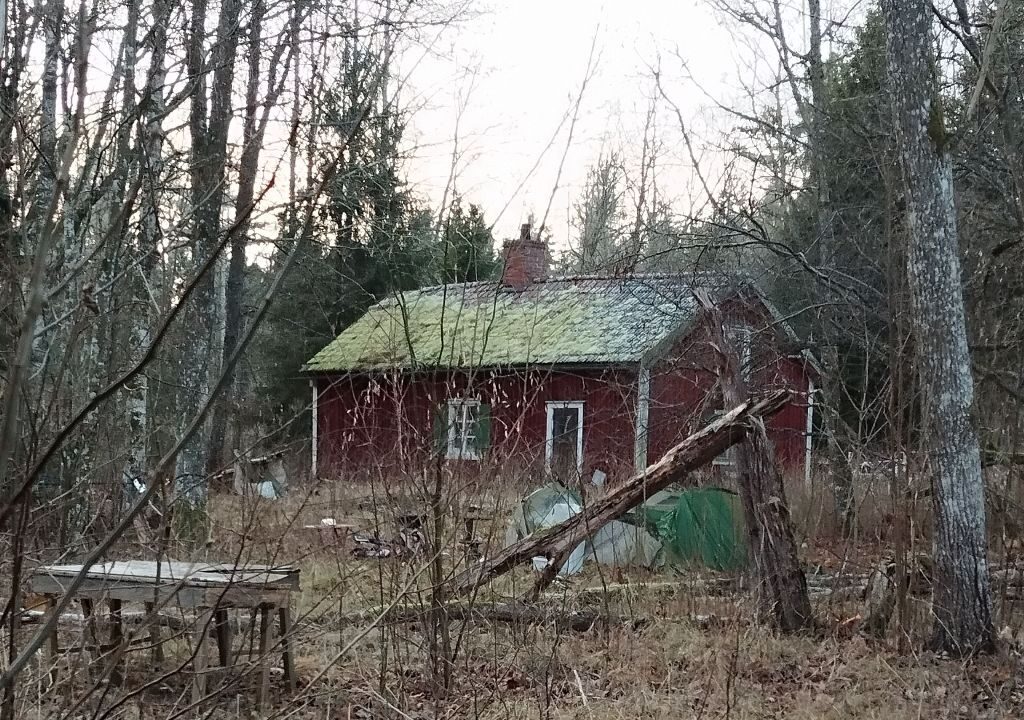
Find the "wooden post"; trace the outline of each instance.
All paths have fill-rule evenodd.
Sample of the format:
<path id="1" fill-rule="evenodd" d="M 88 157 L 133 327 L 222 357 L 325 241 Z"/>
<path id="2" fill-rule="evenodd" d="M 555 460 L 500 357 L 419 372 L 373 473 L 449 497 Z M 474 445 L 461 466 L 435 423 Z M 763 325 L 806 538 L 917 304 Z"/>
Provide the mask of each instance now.
<path id="1" fill-rule="evenodd" d="M 218 648 L 219 662 L 222 667 L 228 667 L 231 663 L 232 632 L 227 609 L 221 608 L 216 611 L 215 616 L 215 623 Z"/>
<path id="2" fill-rule="evenodd" d="M 59 623 L 54 629 L 48 639 L 47 648 L 47 661 L 49 665 L 48 683 L 50 687 L 56 682 L 57 676 L 57 663 L 60 651 L 59 644 Z M 53 595 L 47 595 L 47 608 L 51 614 L 56 612 L 57 600 Z"/>
<path id="3" fill-rule="evenodd" d="M 270 666 L 267 658 L 270 642 L 270 636 L 272 632 L 272 625 L 270 621 L 271 605 L 261 605 L 259 609 L 260 619 L 259 660 L 261 666 L 260 685 L 258 701 L 258 708 L 262 709 L 265 705 L 269 696 Z"/>
<path id="4" fill-rule="evenodd" d="M 291 632 L 290 605 L 286 604 L 278 608 L 280 641 L 282 649 L 282 657 L 285 685 L 288 690 L 294 690 L 297 684 L 295 675 L 294 662 L 291 647 Z"/>
<path id="5" fill-rule="evenodd" d="M 162 643 L 162 636 L 159 623 L 159 619 L 156 615 L 155 604 L 151 602 L 146 602 L 145 607 L 147 615 L 147 619 L 150 624 L 149 636 L 151 647 L 151 655 L 152 661 L 155 666 L 159 666 L 163 662 L 164 658 Z"/>
<path id="6" fill-rule="evenodd" d="M 48 639 L 48 651 L 50 656 L 49 658 L 51 662 L 55 661 L 59 653 L 58 631 L 55 629 Z M 57 601 L 55 597 L 51 596 L 47 596 L 47 607 L 49 612 L 52 613 L 56 612 Z"/>
<path id="7" fill-rule="evenodd" d="M 111 677 L 115 682 L 119 682 L 121 677 L 120 670 L 121 660 L 124 654 L 121 648 L 123 637 L 122 601 L 120 599 L 112 598 L 108 601 L 110 630 L 109 638 L 110 642 L 112 655 L 110 661 L 113 665 Z"/>
<path id="8" fill-rule="evenodd" d="M 99 657 L 101 651 L 100 650 L 93 602 L 91 598 L 81 598 L 80 601 L 85 621 L 85 637 L 83 643 L 83 657 L 87 663 L 86 671 L 90 674 L 94 672 L 93 660 Z"/>
<path id="9" fill-rule="evenodd" d="M 206 675 L 208 664 L 208 646 L 204 643 L 214 611 L 210 609 L 204 609 L 196 616 L 196 625 L 193 629 L 194 655 L 193 664 L 194 679 L 193 684 L 193 704 L 197 705 L 205 698 L 207 690 Z"/>

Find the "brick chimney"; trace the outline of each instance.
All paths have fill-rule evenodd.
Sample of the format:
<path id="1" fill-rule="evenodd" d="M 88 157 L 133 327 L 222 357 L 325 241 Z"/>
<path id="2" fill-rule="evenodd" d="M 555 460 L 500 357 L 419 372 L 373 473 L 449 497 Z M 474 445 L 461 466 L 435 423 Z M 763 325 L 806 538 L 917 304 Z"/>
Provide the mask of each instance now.
<path id="1" fill-rule="evenodd" d="M 547 275 L 548 265 L 548 251 L 547 244 L 532 233 L 532 221 L 522 225 L 520 237 L 506 242 L 504 248 L 504 266 L 502 276 L 502 284 L 520 291 L 533 282 L 542 279 Z"/>

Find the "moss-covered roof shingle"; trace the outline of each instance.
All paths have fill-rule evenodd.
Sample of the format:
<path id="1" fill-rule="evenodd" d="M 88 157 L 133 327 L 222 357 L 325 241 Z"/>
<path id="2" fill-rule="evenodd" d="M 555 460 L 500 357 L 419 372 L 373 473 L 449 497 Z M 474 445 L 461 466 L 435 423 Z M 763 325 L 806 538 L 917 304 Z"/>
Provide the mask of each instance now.
<path id="1" fill-rule="evenodd" d="M 376 304 L 305 365 L 306 372 L 342 372 L 404 368 L 432 369 L 565 364 L 620 364 L 638 362 L 682 326 L 689 326 L 695 315 L 694 287 L 701 287 L 719 296 L 725 282 L 721 276 L 699 275 L 634 276 L 626 278 L 552 278 L 517 291 L 492 282 L 456 284 L 427 288 L 389 297 Z"/>

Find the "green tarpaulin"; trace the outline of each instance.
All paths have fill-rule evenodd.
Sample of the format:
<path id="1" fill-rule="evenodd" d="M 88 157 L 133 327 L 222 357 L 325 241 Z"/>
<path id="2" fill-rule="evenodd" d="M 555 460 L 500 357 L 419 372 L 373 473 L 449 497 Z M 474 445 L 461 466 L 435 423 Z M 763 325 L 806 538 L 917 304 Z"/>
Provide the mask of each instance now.
<path id="1" fill-rule="evenodd" d="M 695 488 L 682 491 L 660 493 L 643 506 L 644 519 L 664 545 L 669 560 L 678 563 L 698 563 L 717 570 L 735 570 L 744 567 L 747 561 L 747 545 L 740 501 L 735 493 L 716 488 Z"/>

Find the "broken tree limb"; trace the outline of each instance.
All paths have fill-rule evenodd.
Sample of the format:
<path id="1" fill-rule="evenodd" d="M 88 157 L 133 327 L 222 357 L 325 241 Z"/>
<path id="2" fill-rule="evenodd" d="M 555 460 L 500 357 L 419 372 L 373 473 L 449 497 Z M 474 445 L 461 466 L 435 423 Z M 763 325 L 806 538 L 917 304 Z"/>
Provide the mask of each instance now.
<path id="1" fill-rule="evenodd" d="M 228 467 L 214 474 L 209 477 L 209 482 L 214 485 L 224 485 L 229 478 L 233 478 L 238 474 L 240 462 L 244 463 L 241 468 L 247 469 L 268 464 L 275 460 L 285 457 L 288 451 L 286 447 L 261 456 L 255 457 L 247 457 L 243 454 L 237 454 L 236 460 Z"/>
<path id="2" fill-rule="evenodd" d="M 484 560 L 479 566 L 468 569 L 454 578 L 449 585 L 449 593 L 454 596 L 465 595 L 536 556 L 545 556 L 553 560 L 538 579 L 533 591 L 535 597 L 553 580 L 565 558 L 583 540 L 636 506 L 655 493 L 682 479 L 687 473 L 707 464 L 727 449 L 744 438 L 753 418 L 771 416 L 783 408 L 791 395 L 784 389 L 775 391 L 761 400 L 744 402 L 676 445 L 657 462 L 584 508 L 582 512 L 540 534 L 531 535 Z"/>
<path id="3" fill-rule="evenodd" d="M 762 417 L 751 417 L 751 429 L 736 452 L 736 468 L 739 480 L 740 496 L 744 510 L 755 584 L 755 593 L 758 615 L 783 631 L 792 632 L 809 626 L 813 620 L 805 576 L 799 562 L 795 539 L 792 532 L 784 485 Z M 721 308 L 712 301 L 705 291 L 698 290 L 693 294 L 707 317 L 710 339 L 717 362 L 720 387 L 724 406 L 735 405 L 747 395 L 746 384 L 739 368 L 739 353 L 727 337 Z"/>

